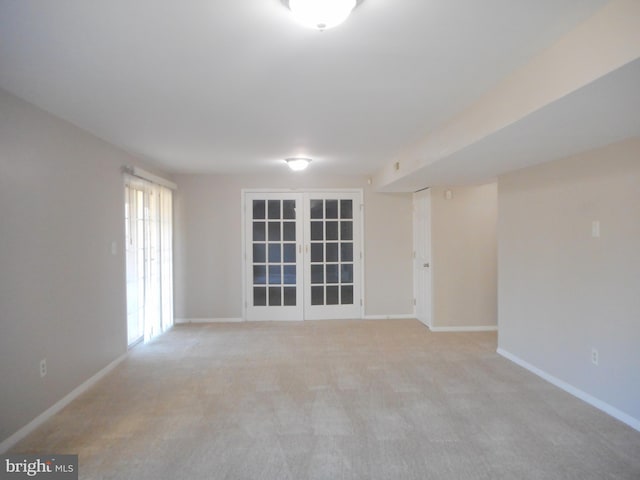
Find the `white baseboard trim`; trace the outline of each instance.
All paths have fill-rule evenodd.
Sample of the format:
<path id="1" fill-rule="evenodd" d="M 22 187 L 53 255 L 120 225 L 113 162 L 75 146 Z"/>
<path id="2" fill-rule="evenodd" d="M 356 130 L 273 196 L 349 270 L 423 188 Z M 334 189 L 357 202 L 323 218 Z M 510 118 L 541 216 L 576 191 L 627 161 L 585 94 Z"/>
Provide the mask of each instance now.
<path id="1" fill-rule="evenodd" d="M 624 423 L 635 430 L 640 431 L 640 420 L 629 415 L 601 400 L 538 368 L 503 349 L 498 348 L 497 353 L 507 359 L 572 395 L 611 416 Z"/>
<path id="2" fill-rule="evenodd" d="M 64 397 L 35 418 L 12 435 L 0 443 L 0 454 L 3 454 L 27 436 L 60 411 L 78 397 L 87 391 L 115 368 L 127 357 L 128 353 L 125 353 L 77 387 Z"/>
<path id="3" fill-rule="evenodd" d="M 174 319 L 174 324 L 184 324 L 195 323 L 199 324 L 210 323 L 237 323 L 245 321 L 242 318 L 230 317 L 228 318 L 178 318 Z"/>
<path id="4" fill-rule="evenodd" d="M 175 325 L 181 324 L 198 323 L 196 324 L 217 323 L 238 323 L 246 321 L 241 318 L 230 317 L 232 318 L 175 318 L 174 321 Z M 361 318 L 365 320 L 386 320 L 409 319 L 415 319 L 415 315 L 411 314 L 397 314 L 395 315 L 366 315 Z M 273 321 L 288 321 L 278 319 Z M 271 320 L 257 320 L 267 322 Z M 301 321 L 297 319 L 292 321 Z"/>
<path id="5" fill-rule="evenodd" d="M 459 326 L 443 327 L 433 326 L 428 328 L 433 332 L 493 332 L 498 331 L 498 326 Z"/>
<path id="6" fill-rule="evenodd" d="M 393 315 L 364 315 L 363 318 L 365 320 L 395 320 L 414 319 L 416 318 L 414 314 L 397 314 Z"/>
<path id="7" fill-rule="evenodd" d="M 263 319 L 258 319 L 246 320 L 247 322 L 258 323 L 302 323 L 304 320 L 301 318 L 261 318 Z"/>

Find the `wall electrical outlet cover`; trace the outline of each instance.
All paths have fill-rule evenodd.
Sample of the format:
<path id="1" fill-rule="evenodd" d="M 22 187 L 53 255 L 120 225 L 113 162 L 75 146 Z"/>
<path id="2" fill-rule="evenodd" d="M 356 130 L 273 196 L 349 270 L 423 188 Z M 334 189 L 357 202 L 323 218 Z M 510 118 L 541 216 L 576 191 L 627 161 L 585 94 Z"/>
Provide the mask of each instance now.
<path id="1" fill-rule="evenodd" d="M 593 348 L 591 354 L 591 360 L 594 365 L 598 366 L 599 360 L 599 354 L 597 349 Z"/>
<path id="2" fill-rule="evenodd" d="M 40 361 L 40 376 L 42 377 L 46 376 L 47 372 L 47 367 L 46 358 Z"/>

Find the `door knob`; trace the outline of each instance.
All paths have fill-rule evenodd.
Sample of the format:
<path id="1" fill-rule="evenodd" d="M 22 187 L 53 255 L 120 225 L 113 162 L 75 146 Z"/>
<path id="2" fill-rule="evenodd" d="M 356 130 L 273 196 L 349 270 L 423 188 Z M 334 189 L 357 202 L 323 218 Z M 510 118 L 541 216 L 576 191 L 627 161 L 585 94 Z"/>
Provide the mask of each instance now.
<path id="1" fill-rule="evenodd" d="M 423 267 L 428 268 L 430 267 L 430 264 L 429 263 L 425 263 L 424 262 Z"/>

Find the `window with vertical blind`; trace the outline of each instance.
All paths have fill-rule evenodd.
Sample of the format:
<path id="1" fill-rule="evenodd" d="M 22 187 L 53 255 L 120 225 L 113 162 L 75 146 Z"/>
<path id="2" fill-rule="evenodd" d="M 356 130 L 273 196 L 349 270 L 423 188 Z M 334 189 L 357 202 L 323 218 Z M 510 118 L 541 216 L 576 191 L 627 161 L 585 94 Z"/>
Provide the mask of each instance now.
<path id="1" fill-rule="evenodd" d="M 172 189 L 134 176 L 125 175 L 125 222 L 126 244 L 127 317 L 128 343 L 132 345 L 142 340 L 146 341 L 163 332 L 173 325 L 172 221 Z"/>

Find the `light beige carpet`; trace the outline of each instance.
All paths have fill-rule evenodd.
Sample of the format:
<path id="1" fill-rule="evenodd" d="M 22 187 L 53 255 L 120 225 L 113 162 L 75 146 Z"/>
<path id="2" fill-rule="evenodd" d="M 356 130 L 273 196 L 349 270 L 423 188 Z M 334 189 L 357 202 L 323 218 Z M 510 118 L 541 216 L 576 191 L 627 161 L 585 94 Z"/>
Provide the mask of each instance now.
<path id="1" fill-rule="evenodd" d="M 300 480 L 311 479 L 577 479 L 640 479 L 640 434 L 496 355 L 495 333 L 432 333 L 416 321 L 332 321 L 326 322 L 196 325 L 179 326 L 151 343 L 137 347 L 115 371 L 14 448 L 13 452 L 80 454 L 80 479 L 230 479 Z"/>

